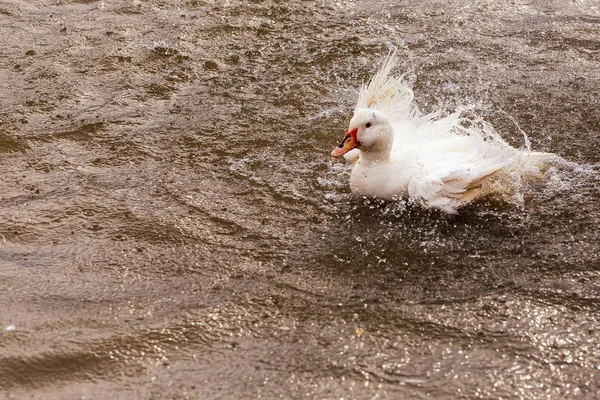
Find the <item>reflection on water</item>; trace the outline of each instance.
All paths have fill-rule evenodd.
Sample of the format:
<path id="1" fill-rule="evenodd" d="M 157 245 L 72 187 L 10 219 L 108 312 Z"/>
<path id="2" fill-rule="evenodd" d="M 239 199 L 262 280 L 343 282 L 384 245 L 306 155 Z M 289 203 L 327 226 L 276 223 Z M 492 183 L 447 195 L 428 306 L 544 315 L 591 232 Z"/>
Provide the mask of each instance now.
<path id="1" fill-rule="evenodd" d="M 599 396 L 599 223 L 598 112 L 600 11 L 593 1 L 496 4 L 492 2 L 357 3 L 353 2 L 282 4 L 275 2 L 105 2 L 65 1 L 39 5 L 13 0 L 0 4 L 3 56 L 0 60 L 0 164 L 2 171 L 0 224 L 0 387 L 4 396 L 44 398 L 426 398 L 595 398 Z M 377 70 L 379 61 L 391 46 L 399 48 L 402 67 L 413 77 L 417 102 L 424 112 L 470 105 L 473 115 L 489 122 L 516 148 L 524 145 L 523 132 L 536 150 L 558 153 L 569 161 L 550 167 L 540 179 L 526 182 L 512 198 L 484 198 L 453 216 L 424 210 L 408 201 L 385 203 L 352 197 L 347 186 L 348 169 L 328 156 L 347 126 L 356 95 L 353 90 Z"/>

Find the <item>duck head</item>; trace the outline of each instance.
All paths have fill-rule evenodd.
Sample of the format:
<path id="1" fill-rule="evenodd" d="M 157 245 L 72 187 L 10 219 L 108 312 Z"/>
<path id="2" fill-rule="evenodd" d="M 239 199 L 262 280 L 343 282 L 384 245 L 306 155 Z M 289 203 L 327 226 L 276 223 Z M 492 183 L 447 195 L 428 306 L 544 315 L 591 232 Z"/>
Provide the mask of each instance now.
<path id="1" fill-rule="evenodd" d="M 340 156 L 355 148 L 359 148 L 362 152 L 374 152 L 389 151 L 393 140 L 393 130 L 386 117 L 380 112 L 369 109 L 364 109 L 356 111 L 350 122 L 348 130 L 342 142 L 330 153 L 334 157 Z"/>

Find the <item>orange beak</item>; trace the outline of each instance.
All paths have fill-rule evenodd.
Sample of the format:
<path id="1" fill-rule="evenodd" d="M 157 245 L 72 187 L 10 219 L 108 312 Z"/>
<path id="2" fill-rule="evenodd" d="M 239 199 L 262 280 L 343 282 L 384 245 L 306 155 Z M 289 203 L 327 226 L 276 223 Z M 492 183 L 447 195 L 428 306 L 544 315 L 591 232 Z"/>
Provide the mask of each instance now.
<path id="1" fill-rule="evenodd" d="M 338 157 L 357 147 L 360 144 L 357 139 L 357 133 L 358 129 L 356 128 L 347 132 L 343 140 L 331 153 L 331 157 Z"/>

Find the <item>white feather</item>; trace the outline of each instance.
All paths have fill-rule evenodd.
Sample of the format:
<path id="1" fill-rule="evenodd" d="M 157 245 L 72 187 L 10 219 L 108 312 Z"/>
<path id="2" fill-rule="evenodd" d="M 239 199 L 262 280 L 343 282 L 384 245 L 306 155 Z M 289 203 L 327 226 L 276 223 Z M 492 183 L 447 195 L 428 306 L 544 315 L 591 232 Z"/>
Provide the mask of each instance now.
<path id="1" fill-rule="evenodd" d="M 550 154 L 529 152 L 512 148 L 503 140 L 489 124 L 480 123 L 479 127 L 466 127 L 460 111 L 441 118 L 439 112 L 423 115 L 413 103 L 414 94 L 403 76 L 397 77 L 389 76 L 396 63 L 396 51 L 388 55 L 379 71 L 368 84 L 361 88 L 349 130 L 358 129 L 359 150 L 353 149 L 344 155 L 347 161 L 353 165 L 350 183 L 353 192 L 365 196 L 392 199 L 407 196 L 420 201 L 427 207 L 437 208 L 450 213 L 455 213 L 457 208 L 480 196 L 484 184 L 497 172 L 530 154 L 531 160 L 544 161 L 552 158 Z"/>

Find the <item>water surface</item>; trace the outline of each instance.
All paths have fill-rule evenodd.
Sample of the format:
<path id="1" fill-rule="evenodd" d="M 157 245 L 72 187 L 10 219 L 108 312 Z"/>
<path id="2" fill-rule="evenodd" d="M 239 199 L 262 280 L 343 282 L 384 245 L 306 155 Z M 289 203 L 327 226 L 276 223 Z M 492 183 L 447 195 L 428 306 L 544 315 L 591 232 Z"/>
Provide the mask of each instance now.
<path id="1" fill-rule="evenodd" d="M 497 2 L 493 1 L 299 2 L 259 1 L 46 1 L 9 0 L 0 4 L 0 242 L 0 394 L 8 398 L 218 399 L 255 398 L 371 399 L 376 398 L 600 398 L 600 166 L 600 8 L 596 1 Z M 515 147 L 524 146 L 524 133 L 535 150 L 559 153 L 568 163 L 551 167 L 542 178 L 525 183 L 512 197 L 480 200 L 453 217 L 405 203 L 380 203 L 351 197 L 347 182 L 348 169 L 328 155 L 346 130 L 356 96 L 355 89 L 377 71 L 379 63 L 392 47 L 398 48 L 401 67 L 413 79 L 417 102 L 424 112 L 467 105 L 474 116 L 490 122 Z"/>

